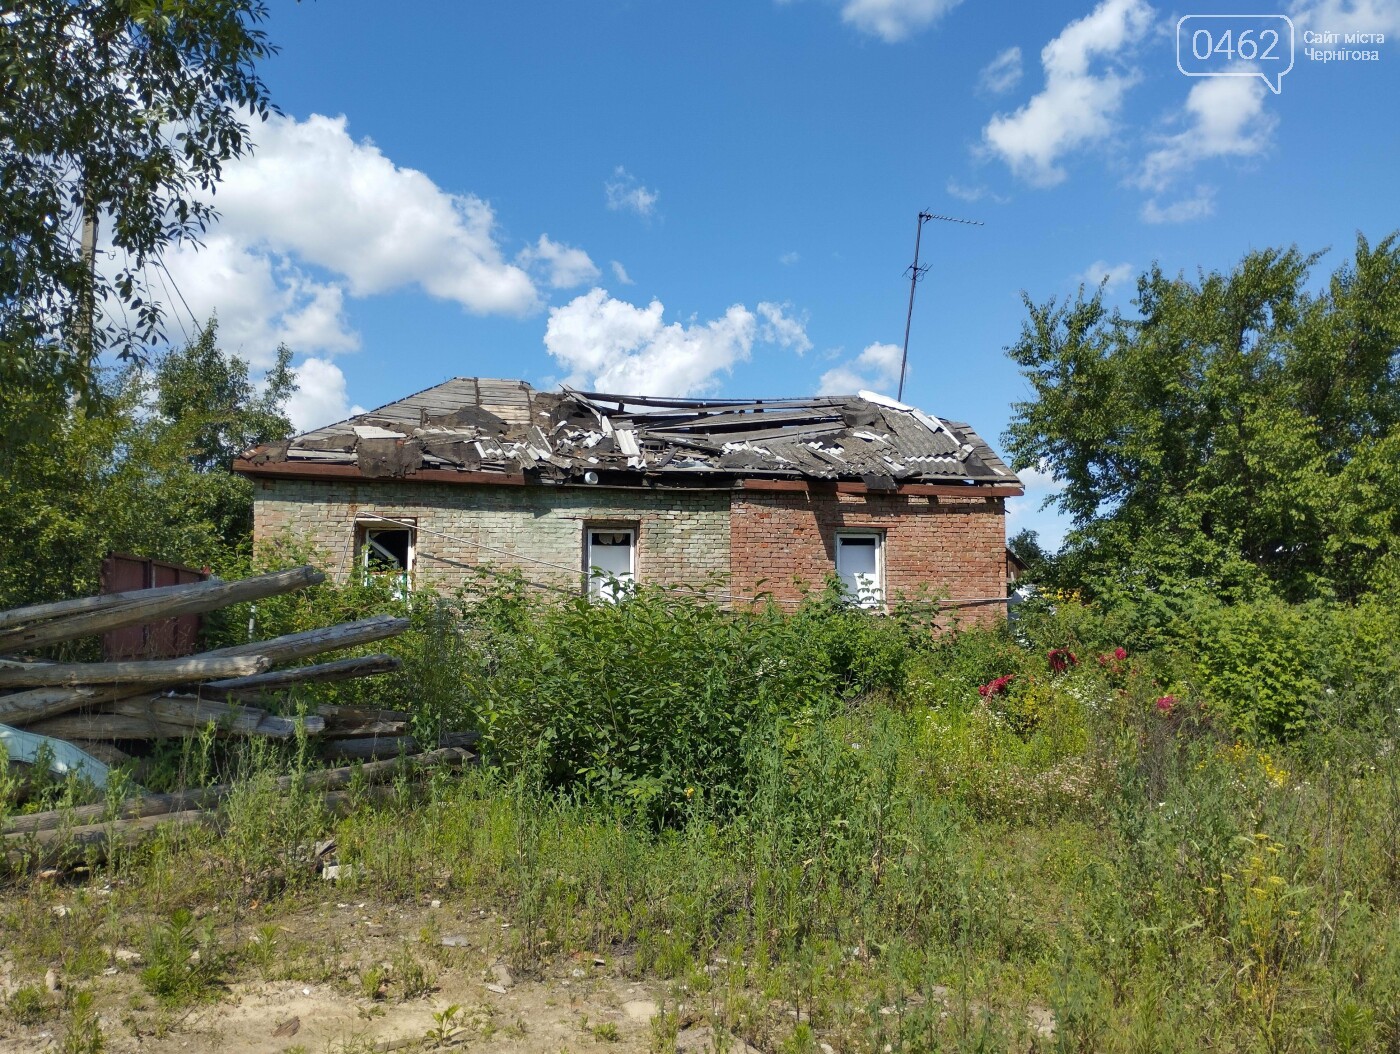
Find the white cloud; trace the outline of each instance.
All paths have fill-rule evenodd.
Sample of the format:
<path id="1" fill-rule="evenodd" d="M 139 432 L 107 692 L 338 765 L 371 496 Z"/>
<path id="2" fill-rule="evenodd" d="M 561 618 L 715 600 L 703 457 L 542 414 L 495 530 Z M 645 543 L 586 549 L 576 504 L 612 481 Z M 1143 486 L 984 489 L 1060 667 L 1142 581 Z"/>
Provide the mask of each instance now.
<path id="1" fill-rule="evenodd" d="M 1022 53 L 1019 46 L 1012 46 L 1002 51 L 980 71 L 978 83 L 980 90 L 989 94 L 1002 94 L 1015 88 L 1020 81 L 1023 74 Z"/>
<path id="2" fill-rule="evenodd" d="M 900 346 L 876 342 L 869 345 L 854 359 L 828 370 L 822 375 L 819 385 L 819 395 L 850 395 L 863 389 L 870 390 L 893 389 L 898 387 L 903 352 Z"/>
<path id="3" fill-rule="evenodd" d="M 619 284 L 624 285 L 632 285 L 634 282 L 629 275 L 622 263 L 615 260 L 611 262 L 611 268 L 615 277 Z"/>
<path id="4" fill-rule="evenodd" d="M 310 357 L 294 368 L 299 389 L 289 398 L 287 412 L 296 432 L 300 433 L 365 412 L 363 408 L 349 403 L 344 372 L 334 363 L 324 358 Z"/>
<path id="5" fill-rule="evenodd" d="M 801 259 L 800 253 L 796 251 L 789 251 L 780 255 L 779 262 L 785 266 L 791 266 L 797 264 Z"/>
<path id="6" fill-rule="evenodd" d="M 764 342 L 794 349 L 801 355 L 812 349 L 812 344 L 806 333 L 806 317 L 798 318 L 786 313 L 791 309 L 790 303 L 778 304 L 770 302 L 760 302 L 756 309 L 761 321 L 758 338 Z"/>
<path id="7" fill-rule="evenodd" d="M 1214 190 L 1207 186 L 1199 186 L 1194 196 L 1165 205 L 1159 205 L 1156 198 L 1151 199 L 1145 203 L 1141 211 L 1141 219 L 1150 224 L 1169 224 L 1182 223 L 1204 218 L 1214 214 Z"/>
<path id="8" fill-rule="evenodd" d="M 756 314 L 740 304 L 733 305 L 718 320 L 664 323 L 662 302 L 654 300 L 644 308 L 613 298 L 597 287 L 565 305 L 551 308 L 544 341 L 548 352 L 571 372 L 565 382 L 629 394 L 684 396 L 713 389 L 718 373 L 732 371 L 735 364 L 748 360 L 756 341 L 801 349 L 811 346 L 801 325 L 786 314 L 781 304 L 759 303 Z"/>
<path id="9" fill-rule="evenodd" d="M 995 114 L 983 130 L 985 148 L 1002 159 L 1018 175 L 1036 185 L 1047 186 L 1061 182 L 1066 174 L 1058 162 L 1068 151 L 1102 140 L 1112 132 L 1126 93 L 1138 80 L 1137 72 L 1121 67 L 1121 59 L 1147 33 L 1154 11 L 1142 0 L 1102 0 L 1090 14 L 1070 24 L 1040 52 L 1046 77 L 1044 88 L 1013 114 Z M 1097 73 L 1091 70 L 1097 59 L 1107 68 Z"/>
<path id="10" fill-rule="evenodd" d="M 1190 89 L 1182 116 L 1188 123 L 1184 131 L 1162 139 L 1162 145 L 1147 156 L 1136 183 L 1146 189 L 1159 193 L 1202 161 L 1224 157 L 1247 157 L 1261 154 L 1269 145 L 1278 118 L 1265 109 L 1268 91 L 1256 77 L 1219 77 L 1200 80 Z"/>
<path id="11" fill-rule="evenodd" d="M 567 289 L 594 282 L 601 273 L 585 251 L 552 241 L 547 235 L 542 234 L 535 245 L 528 246 L 517 255 L 517 263 L 527 270 L 538 267 L 546 272 L 547 284 L 556 289 Z"/>
<path id="12" fill-rule="evenodd" d="M 1389 38 L 1400 35 L 1400 0 L 1295 0 L 1289 6 L 1289 13 L 1299 34 L 1308 29 L 1341 33 L 1383 33 Z"/>
<path id="13" fill-rule="evenodd" d="M 977 202 L 985 199 L 995 204 L 1006 204 L 1009 199 L 994 193 L 984 186 L 968 186 L 961 184 L 950 178 L 946 184 L 946 192 L 951 196 L 967 202 Z"/>
<path id="14" fill-rule="evenodd" d="M 604 186 L 607 207 L 614 211 L 630 211 L 644 217 L 651 216 L 659 199 L 659 192 L 646 187 L 623 166 L 618 166 L 615 170 L 613 179 L 606 182 Z"/>
<path id="15" fill-rule="evenodd" d="M 1127 262 L 1111 265 L 1101 259 L 1090 265 L 1074 279 L 1077 284 L 1085 285 L 1091 290 L 1099 288 L 1100 283 L 1104 283 L 1106 291 L 1110 291 L 1135 277 L 1133 264 Z"/>
<path id="16" fill-rule="evenodd" d="M 215 202 L 223 217 L 222 229 L 238 232 L 250 245 L 290 254 L 343 276 L 352 295 L 363 296 L 416 285 L 434 297 L 455 301 L 476 314 L 522 314 L 538 306 L 537 290 L 524 269 L 504 261 L 497 239 L 493 209 L 479 197 L 445 192 L 423 173 L 395 165 L 370 140 L 352 141 L 345 118 L 314 115 L 303 121 L 277 115 L 255 128 L 257 148 L 250 157 L 225 165 Z"/>
<path id="17" fill-rule="evenodd" d="M 961 0 L 845 0 L 841 10 L 842 20 L 863 32 L 878 37 L 888 43 L 896 43 L 931 25 L 958 4 Z"/>
<path id="18" fill-rule="evenodd" d="M 344 315 L 344 293 L 340 285 L 313 280 L 283 256 L 254 251 L 223 227 L 215 227 L 199 249 L 185 243 L 167 250 L 163 259 L 169 275 L 155 267 L 147 268 L 149 289 L 166 307 L 168 337 L 218 314 L 220 346 L 226 351 L 237 354 L 259 368 L 271 365 L 277 346 L 283 342 L 299 354 L 327 354 L 357 350 L 361 342 Z"/>

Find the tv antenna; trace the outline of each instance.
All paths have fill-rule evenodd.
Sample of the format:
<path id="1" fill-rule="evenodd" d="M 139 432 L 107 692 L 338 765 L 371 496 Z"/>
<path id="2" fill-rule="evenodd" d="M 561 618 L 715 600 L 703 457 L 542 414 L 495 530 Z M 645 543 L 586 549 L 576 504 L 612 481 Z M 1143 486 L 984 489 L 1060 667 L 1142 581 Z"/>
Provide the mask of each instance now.
<path id="1" fill-rule="evenodd" d="M 916 286 L 918 282 L 929 269 L 929 265 L 920 266 L 919 259 L 922 228 L 925 222 L 932 220 L 975 226 L 984 226 L 981 221 L 972 220 L 932 213 L 925 210 L 919 212 L 917 220 L 914 263 L 904 272 L 910 276 L 911 286 L 904 341 L 897 400 L 902 402 L 907 366 L 909 338 Z"/>

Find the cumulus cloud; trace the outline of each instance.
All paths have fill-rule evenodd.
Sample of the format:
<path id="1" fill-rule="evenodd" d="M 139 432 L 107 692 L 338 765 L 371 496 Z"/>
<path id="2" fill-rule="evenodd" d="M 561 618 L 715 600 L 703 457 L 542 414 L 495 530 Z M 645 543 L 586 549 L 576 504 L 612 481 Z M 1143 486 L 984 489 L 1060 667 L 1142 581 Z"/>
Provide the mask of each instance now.
<path id="1" fill-rule="evenodd" d="M 1015 88 L 1023 76 L 1022 53 L 1019 46 L 1012 46 L 1002 51 L 980 71 L 978 82 L 979 90 L 989 94 L 1002 94 Z"/>
<path id="2" fill-rule="evenodd" d="M 344 277 L 350 294 L 362 296 L 413 286 L 479 314 L 524 314 L 538 305 L 537 291 L 527 272 L 503 259 L 491 205 L 474 195 L 445 192 L 423 173 L 394 164 L 369 140 L 354 141 L 348 133 L 346 117 L 311 116 L 304 121 L 277 115 L 255 129 L 257 148 L 251 156 L 226 165 L 215 202 L 223 217 L 221 229 L 238 232 L 248 244 L 291 255 Z"/>
<path id="3" fill-rule="evenodd" d="M 897 389 L 900 376 L 902 350 L 900 346 L 883 343 L 871 343 L 858 356 L 827 371 L 823 374 L 819 383 L 819 395 L 848 395 L 863 390 Z"/>
<path id="4" fill-rule="evenodd" d="M 535 245 L 528 246 L 518 254 L 516 260 L 524 269 L 542 271 L 548 284 L 555 289 L 567 289 L 594 282 L 602 274 L 585 251 L 552 241 L 547 235 L 542 234 Z"/>
<path id="5" fill-rule="evenodd" d="M 364 412 L 364 408 L 350 404 L 347 393 L 346 379 L 341 368 L 329 359 L 310 357 L 294 368 L 299 389 L 288 400 L 287 412 L 295 430 L 299 433 L 333 423 Z"/>
<path id="6" fill-rule="evenodd" d="M 803 350 L 810 347 L 802 323 L 786 313 L 784 305 L 762 302 L 753 313 L 740 303 L 732 306 L 720 317 L 710 321 L 664 322 L 664 304 L 654 299 L 645 308 L 611 297 L 604 289 L 596 288 L 562 306 L 551 308 L 544 341 L 547 351 L 571 372 L 565 382 L 629 394 L 684 396 L 712 390 L 720 373 L 729 373 L 737 363 L 748 360 L 756 342 Z"/>
<path id="7" fill-rule="evenodd" d="M 610 265 L 615 278 L 620 285 L 630 285 L 634 284 L 634 280 L 630 277 L 623 264 L 615 260 Z"/>
<path id="8" fill-rule="evenodd" d="M 1214 190 L 1206 186 L 1199 186 L 1194 195 L 1165 205 L 1160 205 L 1155 197 L 1149 200 L 1142 206 L 1141 219 L 1150 224 L 1172 224 L 1188 222 L 1208 217 L 1214 213 Z"/>
<path id="9" fill-rule="evenodd" d="M 149 291 L 163 302 L 168 317 L 167 333 L 175 333 L 218 316 L 220 346 L 262 369 L 271 364 L 278 345 L 285 343 L 299 354 L 330 354 L 356 350 L 361 343 L 345 315 L 344 292 L 338 284 L 312 279 L 285 256 L 256 251 L 224 227 L 216 227 L 199 250 L 187 243 L 169 248 L 164 257 L 165 269 L 148 268 Z"/>
<path id="10" fill-rule="evenodd" d="M 785 266 L 792 266 L 800 262 L 801 258 L 800 254 L 796 251 L 791 251 L 780 254 L 779 262 Z"/>
<path id="11" fill-rule="evenodd" d="M 879 38 L 888 43 L 896 43 L 933 24 L 958 4 L 961 0 L 845 0 L 841 9 L 842 20 L 860 31 Z"/>
<path id="12" fill-rule="evenodd" d="M 1142 39 L 1150 27 L 1153 11 L 1143 0 L 1102 0 L 1089 15 L 1071 23 L 1042 49 L 1041 60 L 1045 73 L 1045 87 L 1014 113 L 994 115 L 982 132 L 985 150 L 1002 159 L 1017 175 L 1036 185 L 1047 186 L 1061 182 L 1066 174 L 1059 162 L 1068 151 L 1102 140 L 1112 133 L 1126 93 L 1140 79 L 1135 71 L 1121 67 L 1121 57 Z"/>
<path id="13" fill-rule="evenodd" d="M 651 216 L 659 199 L 659 192 L 645 186 L 623 166 L 618 166 L 614 172 L 613 178 L 604 184 L 606 204 L 609 209 L 615 211 L 629 211 L 643 217 Z"/>
<path id="14" fill-rule="evenodd" d="M 1267 88 L 1255 77 L 1221 77 L 1203 79 L 1194 84 L 1187 97 L 1182 116 L 1186 126 L 1181 132 L 1161 139 L 1161 145 L 1145 158 L 1136 183 L 1146 189 L 1159 193 L 1201 162 L 1215 158 L 1256 156 L 1268 148 L 1278 118 L 1266 110 Z"/>
<path id="15" fill-rule="evenodd" d="M 1127 262 L 1111 265 L 1105 261 L 1097 260 L 1074 278 L 1077 283 L 1096 290 L 1102 282 L 1106 291 L 1110 291 L 1135 277 L 1133 264 Z"/>

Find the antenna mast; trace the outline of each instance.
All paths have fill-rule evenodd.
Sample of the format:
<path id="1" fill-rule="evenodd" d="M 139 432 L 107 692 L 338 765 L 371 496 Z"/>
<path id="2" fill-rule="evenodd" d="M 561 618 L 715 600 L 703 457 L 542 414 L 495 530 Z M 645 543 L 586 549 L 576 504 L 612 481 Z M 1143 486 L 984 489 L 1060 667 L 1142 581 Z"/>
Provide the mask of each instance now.
<path id="1" fill-rule="evenodd" d="M 932 213 L 925 210 L 918 212 L 914 261 L 905 273 L 910 275 L 911 287 L 907 316 L 897 400 L 902 402 L 907 366 L 909 339 L 916 286 L 918 282 L 929 269 L 928 265 L 920 266 L 919 262 L 922 228 L 923 224 L 930 220 L 936 220 L 974 226 L 983 226 L 982 222 Z"/>

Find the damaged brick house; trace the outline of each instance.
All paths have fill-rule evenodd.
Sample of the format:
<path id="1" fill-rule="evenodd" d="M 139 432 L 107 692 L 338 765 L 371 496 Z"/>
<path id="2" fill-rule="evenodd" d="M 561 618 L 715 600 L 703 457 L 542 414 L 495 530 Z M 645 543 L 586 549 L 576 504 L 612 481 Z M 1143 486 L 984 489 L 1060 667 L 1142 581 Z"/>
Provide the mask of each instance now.
<path id="1" fill-rule="evenodd" d="M 255 484 L 255 540 L 290 531 L 329 554 L 333 575 L 389 574 L 415 586 L 450 591 L 469 580 L 476 565 L 517 568 L 535 585 L 576 594 L 586 589 L 607 599 L 613 584 L 588 569 L 599 568 L 618 579 L 706 589 L 732 603 L 764 593 L 788 603 L 835 572 L 858 603 L 872 607 L 925 587 L 980 621 L 998 617 L 1006 590 L 1005 499 L 1023 493 L 1018 479 L 969 426 L 939 419 L 875 394 L 748 401 L 662 399 L 575 391 L 542 393 L 519 381 L 457 378 L 365 414 L 250 452 L 234 466 Z"/>

